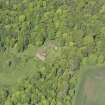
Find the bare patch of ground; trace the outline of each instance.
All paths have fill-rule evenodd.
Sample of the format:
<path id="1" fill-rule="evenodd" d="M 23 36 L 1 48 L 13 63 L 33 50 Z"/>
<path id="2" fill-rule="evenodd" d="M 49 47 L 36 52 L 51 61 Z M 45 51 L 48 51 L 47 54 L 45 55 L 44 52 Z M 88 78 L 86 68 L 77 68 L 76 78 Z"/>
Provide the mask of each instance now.
<path id="1" fill-rule="evenodd" d="M 87 100 L 96 101 L 95 92 L 95 81 L 90 79 L 87 79 L 87 80 L 84 85 L 84 92 L 87 98 Z"/>
<path id="2" fill-rule="evenodd" d="M 99 72 L 95 77 L 97 80 L 105 80 L 105 74 L 103 72 Z"/>
<path id="3" fill-rule="evenodd" d="M 45 61 L 46 57 L 47 57 L 47 53 L 45 49 L 39 49 L 36 54 L 36 56 L 39 60 L 44 61 Z"/>

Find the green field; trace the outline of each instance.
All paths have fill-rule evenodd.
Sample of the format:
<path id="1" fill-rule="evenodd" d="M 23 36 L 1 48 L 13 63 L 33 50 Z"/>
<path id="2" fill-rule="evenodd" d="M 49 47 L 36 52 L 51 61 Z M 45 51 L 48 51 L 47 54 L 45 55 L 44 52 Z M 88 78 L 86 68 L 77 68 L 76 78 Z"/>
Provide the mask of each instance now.
<path id="1" fill-rule="evenodd" d="M 99 66 L 101 67 L 93 67 L 89 68 L 88 66 L 88 69 L 84 71 L 81 72 L 83 72 L 80 78 L 80 82 L 77 90 L 77 95 L 75 101 L 75 105 L 104 105 L 105 103 L 105 95 L 103 91 L 105 87 L 105 67 L 103 66 Z"/>

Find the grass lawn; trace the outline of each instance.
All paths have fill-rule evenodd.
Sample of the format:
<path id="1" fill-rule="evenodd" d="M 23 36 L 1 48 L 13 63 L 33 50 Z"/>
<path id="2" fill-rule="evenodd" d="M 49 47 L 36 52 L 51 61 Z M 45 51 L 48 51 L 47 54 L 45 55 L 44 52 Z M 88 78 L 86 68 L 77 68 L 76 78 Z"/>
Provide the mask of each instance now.
<path id="1" fill-rule="evenodd" d="M 74 105 L 104 105 L 105 103 L 105 93 L 103 91 L 105 88 L 105 67 L 98 67 L 93 68 L 89 69 L 91 68 L 89 68 L 83 73 L 82 74 L 79 85 L 79 88 L 76 90 L 79 90 L 77 94 L 76 100 L 76 104 Z"/>

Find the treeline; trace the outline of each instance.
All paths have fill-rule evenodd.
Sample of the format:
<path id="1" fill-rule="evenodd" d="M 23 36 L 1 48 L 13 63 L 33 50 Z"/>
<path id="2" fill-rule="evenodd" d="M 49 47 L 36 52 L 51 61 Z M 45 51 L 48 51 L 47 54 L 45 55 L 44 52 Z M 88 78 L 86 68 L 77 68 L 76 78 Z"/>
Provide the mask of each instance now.
<path id="1" fill-rule="evenodd" d="M 32 44 L 38 46 L 42 46 L 45 41 L 50 39 L 50 40 L 54 39 L 60 41 L 62 45 L 71 43 L 72 42 L 76 44 L 80 47 L 83 46 L 87 46 L 88 43 L 94 43 L 93 40 L 95 40 L 99 39 L 101 32 L 104 32 L 103 25 L 103 21 L 104 17 L 103 12 L 104 12 L 103 8 L 104 8 L 103 4 L 103 0 L 99 1 L 95 0 L 96 1 L 83 1 L 81 0 L 77 1 L 61 0 L 63 1 L 57 0 L 51 0 L 53 1 L 45 0 L 30 0 L 32 1 L 26 0 L 21 1 L 9 0 L 1 0 L 0 3 L 0 43 L 1 48 L 5 49 L 9 47 L 13 47 L 15 46 L 17 47 L 19 51 L 23 51 L 30 44 Z"/>

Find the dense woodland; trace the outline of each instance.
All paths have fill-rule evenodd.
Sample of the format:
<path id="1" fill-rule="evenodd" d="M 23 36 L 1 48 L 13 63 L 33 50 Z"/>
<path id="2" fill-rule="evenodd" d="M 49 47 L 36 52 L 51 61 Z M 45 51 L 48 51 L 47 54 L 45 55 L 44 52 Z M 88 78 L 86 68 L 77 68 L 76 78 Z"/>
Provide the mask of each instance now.
<path id="1" fill-rule="evenodd" d="M 72 105 L 73 99 L 75 95 L 75 91 L 76 85 L 78 81 L 78 74 L 81 68 L 85 66 L 92 65 L 100 65 L 105 63 L 105 4 L 105 0 L 0 0 L 0 105 Z"/>

